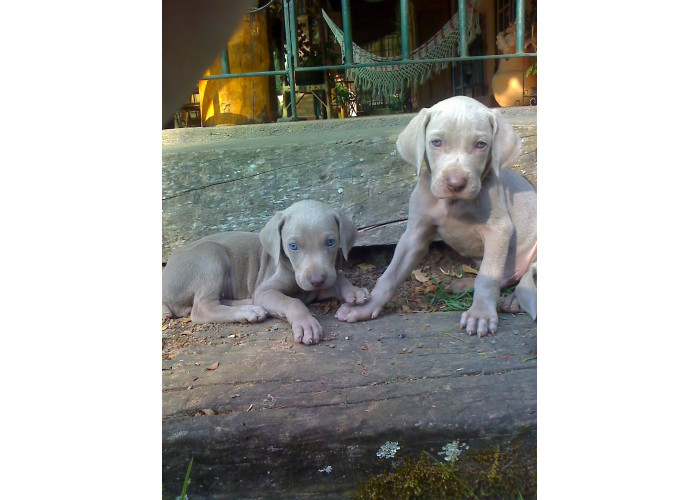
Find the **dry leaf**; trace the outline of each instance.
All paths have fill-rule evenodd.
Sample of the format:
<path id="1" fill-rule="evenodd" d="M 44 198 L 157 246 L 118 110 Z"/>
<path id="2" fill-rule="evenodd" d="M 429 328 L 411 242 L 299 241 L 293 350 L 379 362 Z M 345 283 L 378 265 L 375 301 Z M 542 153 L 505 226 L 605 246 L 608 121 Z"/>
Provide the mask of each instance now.
<path id="1" fill-rule="evenodd" d="M 412 311 L 410 307 L 406 305 L 402 305 L 401 308 L 402 312 L 407 313 L 412 313 Z"/>
<path id="2" fill-rule="evenodd" d="M 432 283 L 431 284 L 427 284 L 425 287 L 425 292 L 428 293 L 432 293 L 437 291 L 438 290 L 438 286 Z"/>
<path id="3" fill-rule="evenodd" d="M 474 268 L 469 266 L 465 264 L 462 264 L 461 267 L 463 271 L 463 272 L 476 275 L 478 274 L 478 270 L 474 269 Z"/>
<path id="4" fill-rule="evenodd" d="M 428 282 L 431 280 L 430 279 L 427 275 L 423 273 L 421 269 L 417 269 L 412 271 L 412 275 L 420 282 L 423 283 Z"/>
<path id="5" fill-rule="evenodd" d="M 356 265 L 358 266 L 357 267 L 362 270 L 368 270 L 375 269 L 376 267 L 376 266 L 372 264 L 360 263 Z"/>
<path id="6" fill-rule="evenodd" d="M 214 414 L 213 410 L 211 409 L 201 409 L 200 411 L 204 414 L 209 416 Z"/>
<path id="7" fill-rule="evenodd" d="M 206 368 L 208 370 L 216 370 L 219 365 L 219 362 L 216 362 Z"/>
<path id="8" fill-rule="evenodd" d="M 191 322 L 191 317 L 186 317 L 181 320 L 181 323 L 187 323 Z"/>

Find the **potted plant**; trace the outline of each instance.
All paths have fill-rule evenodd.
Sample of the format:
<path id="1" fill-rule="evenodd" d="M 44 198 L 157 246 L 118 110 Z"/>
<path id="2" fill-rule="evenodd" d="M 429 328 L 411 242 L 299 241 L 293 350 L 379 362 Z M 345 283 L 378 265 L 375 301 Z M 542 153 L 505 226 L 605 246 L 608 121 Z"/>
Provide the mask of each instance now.
<path id="1" fill-rule="evenodd" d="M 333 105 L 340 110 L 338 114 L 340 118 L 345 118 L 347 115 L 347 110 L 351 94 L 351 93 L 348 87 L 344 85 L 342 81 L 337 81 L 334 90 L 334 100 Z"/>
<path id="2" fill-rule="evenodd" d="M 495 99 L 499 105 L 503 107 L 527 104 L 536 93 L 537 75 L 537 62 L 532 58 L 522 57 L 499 59 L 499 67 L 492 79 L 492 89 Z M 501 54 L 516 54 L 516 48 L 515 23 L 511 23 L 508 27 L 496 36 L 496 45 Z M 537 46 L 536 23 L 531 19 L 526 26 L 524 34 L 524 52 L 537 52 Z"/>

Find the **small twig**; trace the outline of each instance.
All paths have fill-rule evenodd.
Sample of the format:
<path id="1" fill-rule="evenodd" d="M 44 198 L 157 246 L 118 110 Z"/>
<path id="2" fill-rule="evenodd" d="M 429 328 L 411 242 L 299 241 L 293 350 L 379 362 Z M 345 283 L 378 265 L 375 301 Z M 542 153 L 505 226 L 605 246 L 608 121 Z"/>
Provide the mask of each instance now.
<path id="1" fill-rule="evenodd" d="M 446 332 L 443 332 L 443 334 L 451 337 L 465 343 L 469 343 L 467 341 Z"/>

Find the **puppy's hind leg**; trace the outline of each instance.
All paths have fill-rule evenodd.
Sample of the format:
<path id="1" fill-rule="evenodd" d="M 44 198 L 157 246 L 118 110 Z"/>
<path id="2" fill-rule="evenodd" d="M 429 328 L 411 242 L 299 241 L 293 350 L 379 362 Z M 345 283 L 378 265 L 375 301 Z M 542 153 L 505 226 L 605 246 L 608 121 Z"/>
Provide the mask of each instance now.
<path id="1" fill-rule="evenodd" d="M 261 307 L 252 305 L 250 299 L 238 300 L 225 300 L 233 296 L 231 285 L 234 279 L 230 258 L 226 250 L 223 246 L 213 242 L 204 242 L 193 249 L 189 259 L 190 265 L 186 267 L 189 273 L 187 285 L 193 293 L 191 312 L 191 318 L 194 323 L 225 323 L 229 322 L 244 323 L 255 323 L 266 318 L 267 312 Z"/>
<path id="2" fill-rule="evenodd" d="M 533 262 L 529 267 L 512 294 L 502 299 L 499 305 L 501 311 L 514 313 L 521 312 L 525 312 L 529 314 L 534 321 L 537 316 L 537 262 Z"/>
<path id="3" fill-rule="evenodd" d="M 192 309 L 191 316 L 193 323 L 224 323 L 228 322 L 237 323 L 256 323 L 265 319 L 267 315 L 267 311 L 262 307 L 250 304 L 238 305 L 225 305 L 220 303 L 218 299 L 211 299 L 207 300 L 197 300 Z"/>
<path id="4" fill-rule="evenodd" d="M 173 313 L 169 307 L 165 304 L 163 302 L 162 307 L 162 320 L 164 321 L 175 317 Z"/>

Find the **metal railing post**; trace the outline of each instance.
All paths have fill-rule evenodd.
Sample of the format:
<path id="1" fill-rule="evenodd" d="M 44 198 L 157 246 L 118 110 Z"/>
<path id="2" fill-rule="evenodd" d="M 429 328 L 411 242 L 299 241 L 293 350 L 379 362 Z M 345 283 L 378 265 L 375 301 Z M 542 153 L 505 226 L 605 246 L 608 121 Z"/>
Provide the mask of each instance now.
<path id="1" fill-rule="evenodd" d="M 520 54 L 524 52 L 524 40 L 525 18 L 525 13 L 524 0 L 516 0 L 516 21 L 515 25 L 516 41 L 516 52 Z"/>
<path id="2" fill-rule="evenodd" d="M 296 57 L 295 21 L 293 24 L 293 32 L 291 32 L 291 20 L 293 12 L 293 0 L 284 0 L 283 5 L 286 39 L 286 55 L 287 75 L 290 88 L 290 94 L 291 116 L 292 120 L 297 120 L 295 89 L 295 77 L 294 73 Z"/>
<path id="3" fill-rule="evenodd" d="M 460 46 L 459 49 L 459 53 L 461 57 L 467 57 L 468 53 L 467 40 L 468 40 L 467 27 L 467 13 L 466 0 L 458 0 L 459 24 L 459 36 L 460 38 L 459 42 Z"/>
<path id="4" fill-rule="evenodd" d="M 353 64 L 353 50 L 352 46 L 351 23 L 350 5 L 349 0 L 341 0 L 341 5 L 343 25 L 345 49 L 345 64 Z"/>
<path id="5" fill-rule="evenodd" d="M 408 0 L 400 0 L 401 31 L 401 45 L 402 59 L 406 60 L 410 58 L 409 41 L 409 9 Z"/>
<path id="6" fill-rule="evenodd" d="M 227 45 L 226 45 L 225 49 L 222 51 L 221 56 L 221 74 L 230 74 L 229 63 L 229 57 Z"/>

